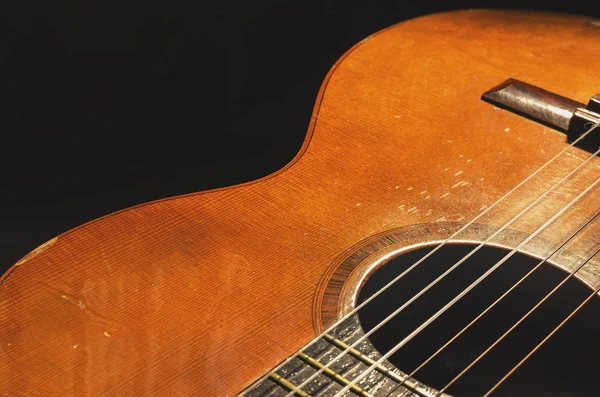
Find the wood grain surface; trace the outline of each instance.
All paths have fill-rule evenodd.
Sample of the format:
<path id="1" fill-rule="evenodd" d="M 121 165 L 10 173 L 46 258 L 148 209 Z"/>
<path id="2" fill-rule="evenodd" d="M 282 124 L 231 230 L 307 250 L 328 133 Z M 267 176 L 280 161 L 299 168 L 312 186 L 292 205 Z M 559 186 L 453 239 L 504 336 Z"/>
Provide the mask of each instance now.
<path id="1" fill-rule="evenodd" d="M 585 17 L 502 11 L 463 11 L 423 17 L 396 25 L 357 44 L 332 68 L 319 93 L 307 138 L 298 156 L 283 170 L 252 183 L 148 203 L 98 219 L 58 236 L 23 258 L 3 276 L 0 291 L 0 392 L 10 395 L 234 395 L 316 336 L 313 308 L 327 268 L 353 245 L 389 229 L 424 223 L 469 221 L 565 147 L 565 135 L 479 100 L 482 93 L 511 77 L 583 103 L 600 90 L 599 52 L 600 25 Z M 478 222 L 496 227 L 504 223 L 590 155 L 574 147 Z M 530 234 L 600 176 L 600 161 L 595 159 L 511 227 Z M 535 240 L 548 242 L 548 252 L 598 210 L 600 198 L 595 188 Z M 600 227 L 596 224 L 570 244 L 570 249 L 583 257 L 600 243 Z M 597 282 L 594 269 L 588 283 Z"/>

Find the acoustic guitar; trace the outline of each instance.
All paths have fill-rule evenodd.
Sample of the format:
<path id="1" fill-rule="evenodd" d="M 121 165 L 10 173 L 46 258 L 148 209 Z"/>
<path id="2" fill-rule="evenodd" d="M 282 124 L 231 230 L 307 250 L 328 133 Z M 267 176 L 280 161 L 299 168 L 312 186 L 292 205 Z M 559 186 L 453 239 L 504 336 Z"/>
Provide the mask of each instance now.
<path id="1" fill-rule="evenodd" d="M 599 393 L 595 382 L 600 354 L 600 290 L 599 148 L 600 22 L 587 17 L 529 12 L 470 10 L 426 16 L 398 24 L 369 37 L 352 48 L 332 67 L 318 95 L 307 137 L 298 155 L 282 170 L 254 182 L 147 203 L 100 218 L 58 236 L 29 253 L 2 276 L 0 288 L 0 394 L 7 396 L 138 396 L 142 395 L 257 396 L 543 396 L 595 396 Z"/>

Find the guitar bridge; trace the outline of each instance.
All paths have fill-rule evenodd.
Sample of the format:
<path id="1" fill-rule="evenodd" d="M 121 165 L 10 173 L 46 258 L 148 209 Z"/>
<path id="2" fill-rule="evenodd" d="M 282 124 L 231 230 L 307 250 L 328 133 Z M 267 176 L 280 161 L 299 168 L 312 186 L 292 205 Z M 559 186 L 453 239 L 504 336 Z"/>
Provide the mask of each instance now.
<path id="1" fill-rule="evenodd" d="M 593 96 L 586 105 L 521 81 L 512 78 L 485 92 L 480 99 L 560 131 L 566 133 L 568 142 L 571 143 L 600 122 L 600 93 Z M 591 153 L 597 151 L 600 146 L 600 134 L 592 134 L 577 142 L 576 146 Z"/>

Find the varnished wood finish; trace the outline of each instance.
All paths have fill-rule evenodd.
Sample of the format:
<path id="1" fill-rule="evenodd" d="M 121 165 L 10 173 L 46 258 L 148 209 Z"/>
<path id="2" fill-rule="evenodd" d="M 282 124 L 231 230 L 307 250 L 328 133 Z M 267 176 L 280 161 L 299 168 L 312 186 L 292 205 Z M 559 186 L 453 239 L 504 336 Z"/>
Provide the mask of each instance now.
<path id="1" fill-rule="evenodd" d="M 228 395 L 239 392 L 315 336 L 312 308 L 327 268 L 349 248 L 370 237 L 390 229 L 428 222 L 466 222 L 565 147 L 565 135 L 479 100 L 482 93 L 511 76 L 583 103 L 600 90 L 599 55 L 600 26 L 587 18 L 533 13 L 467 11 L 429 16 L 405 22 L 370 37 L 353 48 L 333 67 L 319 94 L 308 135 L 300 154 L 282 171 L 252 183 L 145 204 L 101 218 L 59 236 L 20 261 L 3 276 L 0 291 L 0 390 L 7 395 Z M 582 150 L 574 149 L 478 222 L 494 226 L 501 225 L 589 155 Z M 511 227 L 528 235 L 600 175 L 600 161 L 596 160 Z M 597 211 L 600 198 L 596 188 L 541 236 L 540 241 L 559 242 Z M 570 250 L 585 257 L 600 243 L 600 227 L 595 224 L 568 246 Z"/>

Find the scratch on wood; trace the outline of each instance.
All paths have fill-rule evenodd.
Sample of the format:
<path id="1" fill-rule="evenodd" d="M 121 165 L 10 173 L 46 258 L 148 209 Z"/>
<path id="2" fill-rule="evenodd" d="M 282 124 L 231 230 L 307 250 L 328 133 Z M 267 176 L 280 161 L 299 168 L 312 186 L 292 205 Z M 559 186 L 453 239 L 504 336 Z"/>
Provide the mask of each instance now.
<path id="1" fill-rule="evenodd" d="M 117 322 L 113 319 L 99 314 L 94 310 L 91 307 L 85 300 L 56 288 L 44 282 L 40 282 L 41 286 L 46 289 L 54 296 L 58 296 L 66 302 L 75 306 L 81 310 L 85 315 L 89 316 L 90 320 L 96 323 L 106 325 L 104 326 L 112 327 L 113 329 L 117 327 L 122 328 L 123 324 Z"/>
<path id="2" fill-rule="evenodd" d="M 463 180 L 464 181 L 460 181 L 453 185 L 452 188 L 455 188 L 464 186 L 469 184 L 468 182 Z"/>
<path id="3" fill-rule="evenodd" d="M 84 310 L 86 306 L 84 302 L 83 301 L 79 299 L 75 299 L 66 295 L 62 295 L 61 297 L 66 301 L 76 306 L 81 310 Z"/>
<path id="4" fill-rule="evenodd" d="M 16 267 L 20 266 L 24 263 L 31 259 L 32 259 L 48 249 L 54 245 L 58 239 L 58 237 L 56 237 L 44 243 L 38 247 L 33 250 L 14 265 Z"/>

